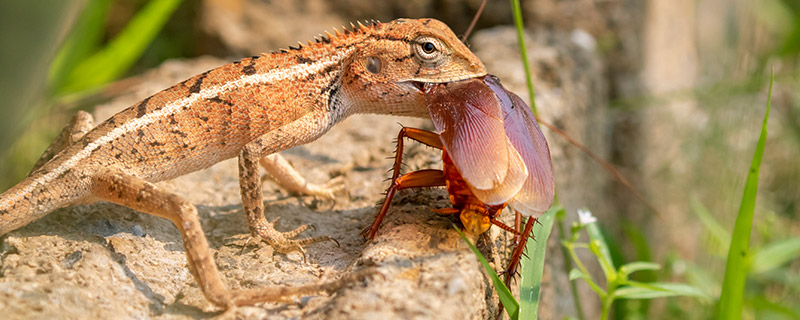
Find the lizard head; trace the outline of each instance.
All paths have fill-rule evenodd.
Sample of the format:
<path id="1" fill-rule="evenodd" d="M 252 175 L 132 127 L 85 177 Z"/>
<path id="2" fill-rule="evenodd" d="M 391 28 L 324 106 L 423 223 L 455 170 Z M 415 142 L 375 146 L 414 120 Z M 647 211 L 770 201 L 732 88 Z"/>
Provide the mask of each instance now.
<path id="1" fill-rule="evenodd" d="M 386 113 L 416 116 L 427 116 L 427 110 L 424 103 L 423 88 L 425 84 L 453 82 L 483 76 L 487 73 L 483 64 L 458 38 L 446 24 L 434 19 L 400 19 L 385 23 L 375 23 L 368 27 L 360 27 L 357 32 L 364 32 L 363 41 L 354 45 L 354 50 L 341 76 L 342 93 L 348 96 L 349 100 L 357 105 L 356 112 L 377 113 Z"/>

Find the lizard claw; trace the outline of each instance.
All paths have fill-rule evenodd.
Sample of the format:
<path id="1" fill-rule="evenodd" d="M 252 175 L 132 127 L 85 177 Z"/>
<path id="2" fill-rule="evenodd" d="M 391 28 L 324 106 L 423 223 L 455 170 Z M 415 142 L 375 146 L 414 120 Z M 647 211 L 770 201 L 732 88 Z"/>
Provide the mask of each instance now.
<path id="1" fill-rule="evenodd" d="M 307 258 L 305 250 L 303 249 L 301 245 L 297 244 L 295 244 L 295 246 L 290 250 L 292 251 L 287 252 L 287 254 L 293 252 L 299 252 L 302 256 L 304 265 L 306 262 L 307 264 Z"/>
<path id="2" fill-rule="evenodd" d="M 255 233 L 251 238 L 266 242 L 278 252 L 288 254 L 296 251 L 302 254 L 304 263 L 308 260 L 307 259 L 304 247 L 317 242 L 332 240 L 339 246 L 337 241 L 327 236 L 323 236 L 297 239 L 294 238 L 309 228 L 316 229 L 313 225 L 301 225 L 293 230 L 285 232 L 278 231 L 274 228 L 278 218 L 271 223 L 267 223 L 254 231 Z"/>
<path id="3" fill-rule="evenodd" d="M 242 246 L 242 248 L 240 252 L 240 255 L 242 255 L 247 247 L 250 245 L 251 240 L 252 240 L 255 238 L 251 236 L 248 236 L 245 242 Z"/>

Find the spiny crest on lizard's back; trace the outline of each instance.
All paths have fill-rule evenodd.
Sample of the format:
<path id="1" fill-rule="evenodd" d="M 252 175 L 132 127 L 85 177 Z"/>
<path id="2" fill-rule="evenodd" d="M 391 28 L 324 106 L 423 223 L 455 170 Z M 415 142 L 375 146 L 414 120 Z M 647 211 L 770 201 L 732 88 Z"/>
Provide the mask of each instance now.
<path id="1" fill-rule="evenodd" d="M 333 35 L 325 29 L 324 34 L 320 34 L 313 38 L 313 40 L 307 40 L 307 44 L 305 46 L 322 45 L 330 44 L 334 39 L 346 36 L 363 34 L 368 31 L 379 27 L 382 23 L 375 19 L 362 22 L 357 20 L 355 25 L 350 21 L 350 27 L 341 26 L 342 32 L 341 32 L 335 27 L 333 27 Z M 298 51 L 303 49 L 305 45 L 299 41 L 297 46 L 290 46 L 286 49 L 282 48 L 277 51 L 272 51 L 271 54 L 280 53 L 288 53 L 291 51 Z"/>

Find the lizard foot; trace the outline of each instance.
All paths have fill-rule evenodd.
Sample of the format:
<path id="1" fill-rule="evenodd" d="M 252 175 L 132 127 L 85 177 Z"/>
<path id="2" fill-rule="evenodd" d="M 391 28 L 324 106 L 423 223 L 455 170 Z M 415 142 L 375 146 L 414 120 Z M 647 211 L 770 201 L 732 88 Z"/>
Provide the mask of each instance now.
<path id="1" fill-rule="evenodd" d="M 272 222 L 267 222 L 255 230 L 253 235 L 246 241 L 243 250 L 250 244 L 251 240 L 255 240 L 264 241 L 280 253 L 287 254 L 295 251 L 301 253 L 304 262 L 306 262 L 306 257 L 304 247 L 311 244 L 324 241 L 333 241 L 338 247 L 339 243 L 334 239 L 327 236 L 322 236 L 297 239 L 293 239 L 301 233 L 310 228 L 315 229 L 313 225 L 304 224 L 291 231 L 285 232 L 278 232 L 275 228 L 279 220 L 279 217 Z"/>
<path id="2" fill-rule="evenodd" d="M 278 184 L 288 191 L 296 194 L 305 195 L 317 196 L 329 199 L 334 199 L 334 194 L 344 189 L 344 181 L 343 177 L 339 176 L 324 184 L 316 184 L 310 183 L 284 158 L 279 154 L 272 154 L 261 158 L 257 161 L 265 168 L 267 175 L 274 179 Z"/>
<path id="3" fill-rule="evenodd" d="M 328 182 L 320 185 L 316 184 L 309 183 L 304 186 L 304 190 L 296 191 L 299 193 L 313 196 L 331 200 L 335 200 L 335 194 L 344 190 L 345 190 L 344 180 L 343 176 L 337 176 Z"/>

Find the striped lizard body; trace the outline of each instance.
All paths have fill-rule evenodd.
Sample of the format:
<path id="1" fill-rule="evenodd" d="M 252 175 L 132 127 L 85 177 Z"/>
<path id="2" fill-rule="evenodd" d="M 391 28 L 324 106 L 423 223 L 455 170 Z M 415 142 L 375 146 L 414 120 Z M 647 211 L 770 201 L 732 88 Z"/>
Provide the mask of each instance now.
<path id="1" fill-rule="evenodd" d="M 101 200 L 117 203 L 140 211 L 170 219 L 181 232 L 192 273 L 208 299 L 223 308 L 275 299 L 285 295 L 331 290 L 342 283 L 286 288 L 269 288 L 232 291 L 224 287 L 209 252 L 208 244 L 191 203 L 152 184 L 205 168 L 226 159 L 238 157 L 243 205 L 252 236 L 267 242 L 281 252 L 302 251 L 304 245 L 329 238 L 291 239 L 304 230 L 305 226 L 286 233 L 277 232 L 264 217 L 258 166 L 259 162 L 288 189 L 314 194 L 330 195 L 330 189 L 307 184 L 291 167 L 273 153 L 315 140 L 342 119 L 352 114 L 370 113 L 428 117 L 422 90 L 424 83 L 452 82 L 486 75 L 484 66 L 443 23 L 432 19 L 400 19 L 386 23 L 375 22 L 321 37 L 298 47 L 244 59 L 203 73 L 162 91 L 120 112 L 83 135 L 92 118 L 80 113 L 45 154 L 45 161 L 23 181 L 0 195 L 0 236 L 21 227 L 60 207 Z"/>

